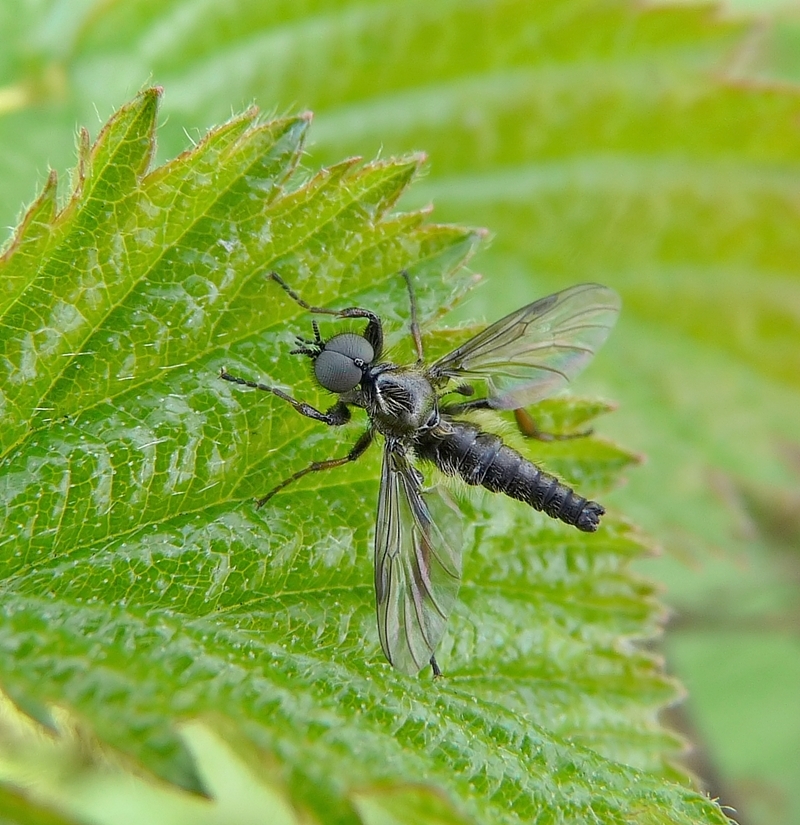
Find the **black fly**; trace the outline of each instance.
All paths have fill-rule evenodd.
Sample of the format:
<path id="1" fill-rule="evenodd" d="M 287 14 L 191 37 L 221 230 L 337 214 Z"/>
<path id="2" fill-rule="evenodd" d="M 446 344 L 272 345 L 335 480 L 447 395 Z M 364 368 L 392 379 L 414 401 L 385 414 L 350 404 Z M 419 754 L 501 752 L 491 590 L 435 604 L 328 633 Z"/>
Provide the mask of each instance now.
<path id="1" fill-rule="evenodd" d="M 445 473 L 510 496 L 586 532 L 595 532 L 605 508 L 584 498 L 468 419 L 471 410 L 519 410 L 555 392 L 586 365 L 610 332 L 621 306 L 616 292 L 597 284 L 580 284 L 530 304 L 506 316 L 430 366 L 425 367 L 414 293 L 409 275 L 403 271 L 411 302 L 411 330 L 418 358 L 416 365 L 403 367 L 381 360 L 384 340 L 381 319 L 371 311 L 355 307 L 333 310 L 308 305 L 275 272 L 270 275 L 300 306 L 312 313 L 368 320 L 364 334 L 342 333 L 324 341 L 313 321 L 314 339 L 297 338 L 298 347 L 291 353 L 309 356 L 319 385 L 340 397 L 325 413 L 273 387 L 220 372 L 224 380 L 270 392 L 292 405 L 300 414 L 336 427 L 350 420 L 350 406 L 366 410 L 370 425 L 346 456 L 313 463 L 289 477 L 257 502 L 259 508 L 284 487 L 309 473 L 341 466 L 362 456 L 378 432 L 385 438 L 375 537 L 375 586 L 379 637 L 388 662 L 406 674 L 415 674 L 429 661 L 435 675 L 441 674 L 434 656 L 455 601 L 461 577 L 461 549 L 442 526 L 443 499 L 436 490 L 422 491 L 422 475 L 411 462 L 412 458 L 433 463 Z M 468 400 L 446 400 L 455 393 Z"/>

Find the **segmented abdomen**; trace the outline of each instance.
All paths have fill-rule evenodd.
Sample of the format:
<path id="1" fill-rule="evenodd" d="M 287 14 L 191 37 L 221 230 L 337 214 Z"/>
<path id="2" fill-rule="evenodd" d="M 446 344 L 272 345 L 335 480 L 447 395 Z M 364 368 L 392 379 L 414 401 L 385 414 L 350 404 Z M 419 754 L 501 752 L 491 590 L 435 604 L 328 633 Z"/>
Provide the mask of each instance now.
<path id="1" fill-rule="evenodd" d="M 459 476 L 469 485 L 480 485 L 493 492 L 500 492 L 524 502 L 554 518 L 559 519 L 586 532 L 595 532 L 605 509 L 599 504 L 581 497 L 555 477 L 541 470 L 502 441 L 498 436 L 482 431 L 468 422 L 448 421 L 421 436 L 415 441 L 414 450 L 420 459 L 431 461 L 445 473 Z"/>

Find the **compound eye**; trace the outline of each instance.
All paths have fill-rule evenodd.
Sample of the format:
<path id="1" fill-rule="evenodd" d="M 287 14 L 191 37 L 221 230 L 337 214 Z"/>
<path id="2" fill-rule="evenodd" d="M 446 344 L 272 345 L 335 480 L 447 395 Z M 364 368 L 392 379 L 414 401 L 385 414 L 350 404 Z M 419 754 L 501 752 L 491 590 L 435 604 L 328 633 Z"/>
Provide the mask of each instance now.
<path id="1" fill-rule="evenodd" d="M 353 360 L 358 360 L 366 364 L 371 363 L 374 357 L 374 351 L 370 343 L 363 336 L 351 333 L 343 333 L 333 337 L 325 343 L 325 351 L 333 351 L 342 354 Z"/>
<path id="2" fill-rule="evenodd" d="M 316 377 L 322 387 L 331 392 L 339 394 L 347 392 L 355 388 L 362 379 L 362 370 L 354 364 L 353 359 L 339 352 L 329 350 L 325 348 L 314 361 L 314 369 Z"/>

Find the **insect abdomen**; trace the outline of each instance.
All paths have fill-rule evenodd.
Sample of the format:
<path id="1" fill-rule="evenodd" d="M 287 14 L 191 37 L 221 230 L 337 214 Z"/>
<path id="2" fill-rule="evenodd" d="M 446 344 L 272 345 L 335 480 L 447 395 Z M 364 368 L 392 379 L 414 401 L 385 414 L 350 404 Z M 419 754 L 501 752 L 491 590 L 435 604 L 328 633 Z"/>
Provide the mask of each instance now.
<path id="1" fill-rule="evenodd" d="M 599 504 L 581 497 L 555 477 L 541 470 L 515 450 L 505 445 L 499 437 L 466 423 L 450 421 L 446 431 L 438 430 L 427 433 L 415 442 L 415 451 L 420 459 L 431 461 L 445 473 L 459 476 L 469 485 L 480 485 L 493 492 L 501 492 L 551 516 L 586 532 L 595 532 L 605 509 Z"/>

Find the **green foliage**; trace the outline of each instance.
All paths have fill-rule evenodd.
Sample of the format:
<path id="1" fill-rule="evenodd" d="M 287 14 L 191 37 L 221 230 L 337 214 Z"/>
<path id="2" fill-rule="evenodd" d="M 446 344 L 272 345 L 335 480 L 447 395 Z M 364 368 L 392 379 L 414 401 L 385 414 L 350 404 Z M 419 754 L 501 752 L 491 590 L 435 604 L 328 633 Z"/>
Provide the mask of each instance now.
<path id="1" fill-rule="evenodd" d="M 213 131 L 188 154 L 150 170 L 158 90 L 150 89 L 117 113 L 90 148 L 84 136 L 73 189 L 63 209 L 55 212 L 53 176 L 9 245 L 2 262 L 9 286 L 3 307 L 2 622 L 0 679 L 13 698 L 44 721 L 53 702 L 88 720 L 98 736 L 161 775 L 192 788 L 204 783 L 181 741 L 176 720 L 220 713 L 281 762 L 292 795 L 326 821 L 401 821 L 415 821 L 420 780 L 458 813 L 431 813 L 432 821 L 572 821 L 726 822 L 714 803 L 676 783 L 668 761 L 680 744 L 655 721 L 658 708 L 677 694 L 657 659 L 631 643 L 655 634 L 662 613 L 650 586 L 627 569 L 644 548 L 620 517 L 608 517 L 600 533 L 588 536 L 488 493 L 463 502 L 468 518 L 464 586 L 439 657 L 447 678 L 405 678 L 382 660 L 374 624 L 370 538 L 377 494 L 378 450 L 351 467 L 306 480 L 256 512 L 251 500 L 314 457 L 342 454 L 361 422 L 332 432 L 296 415 L 285 403 L 218 380 L 221 366 L 284 386 L 313 403 L 325 404 L 301 360 L 286 356 L 292 338 L 309 321 L 264 275 L 273 268 L 315 304 L 371 306 L 386 319 L 393 341 L 408 340 L 404 286 L 396 271 L 407 265 L 418 288 L 424 331 L 472 282 L 462 269 L 483 233 L 427 223 L 425 213 L 392 211 L 420 165 L 418 156 L 365 164 L 345 162 L 310 176 L 295 173 L 309 121 L 303 116 L 259 122 L 252 111 Z M 589 439 L 549 444 L 548 462 L 590 496 L 607 485 L 632 458 L 618 448 Z M 551 402 L 545 409 L 552 423 L 585 422 L 601 407 Z"/>
<path id="2" fill-rule="evenodd" d="M 629 480 L 601 500 L 644 526 L 666 552 L 640 568 L 669 587 L 664 596 L 676 615 L 665 644 L 671 667 L 691 686 L 692 714 L 725 786 L 713 789 L 747 821 L 772 825 L 800 822 L 797 776 L 797 525 L 800 308 L 797 283 L 798 93 L 797 22 L 789 10 L 775 21 L 763 15 L 773 0 L 734 0 L 760 12 L 757 26 L 713 8 L 598 0 L 384 2 L 341 0 L 290 2 L 179 0 L 63 3 L 0 1 L 0 217 L 8 227 L 47 177 L 47 163 L 62 173 L 74 163 L 74 126 L 99 124 L 146 83 L 165 86 L 156 158 L 173 158 L 208 129 L 254 102 L 278 114 L 311 108 L 317 117 L 294 186 L 313 170 L 359 153 L 368 158 L 428 152 L 425 176 L 403 194 L 403 208 L 435 204 L 437 220 L 491 228 L 493 239 L 471 261 L 485 281 L 449 320 L 493 319 L 526 301 L 584 279 L 604 282 L 621 292 L 625 309 L 615 334 L 573 391 L 613 399 L 620 408 L 592 426 L 648 458 Z M 603 488 L 619 473 L 618 461 L 599 440 L 536 447 L 550 468 Z M 306 318 L 284 315 L 273 328 L 283 336 L 253 370 L 316 397 L 299 365 L 285 363 L 291 334 L 308 330 Z M 276 409 L 270 400 L 244 397 L 233 395 L 256 423 L 265 462 L 278 456 L 266 426 Z M 399 334 L 406 322 L 403 291 L 390 280 L 362 296 L 389 314 Z M 104 380 L 102 358 L 82 390 L 102 398 L 101 382 L 127 375 L 117 362 Z M 54 189 L 44 199 L 33 257 L 47 244 Z M 259 494 L 282 470 L 272 466 L 238 494 Z M 453 335 L 425 336 L 430 352 L 446 351 Z M 245 308 L 264 307 L 270 295 L 260 282 Z M 300 444 L 285 464 L 298 466 L 317 450 Z M 343 443 L 315 430 L 322 452 L 344 448 Z M 338 304 L 336 277 L 320 298 Z M 16 387 L 14 403 L 25 409 L 25 389 Z M 145 320 L 138 317 L 129 333 L 130 346 Z M 149 346 L 136 349 L 142 369 Z"/>
<path id="3" fill-rule="evenodd" d="M 57 710 L 54 729 L 44 729 L 14 709 L 7 700 L 0 699 L 0 771 L 7 785 L 0 787 L 0 821 L 15 825 L 74 825 L 85 822 L 119 825 L 139 825 L 142 821 L 177 825 L 312 825 L 316 820 L 299 813 L 290 801 L 274 761 L 264 757 L 228 728 L 226 743 L 209 723 L 195 721 L 178 726 L 179 736 L 189 752 L 206 792 L 203 796 L 164 782 L 155 782 L 109 752 L 70 715 Z M 58 809 L 68 809 L 69 819 L 54 812 Z M 28 789 L 25 794 L 15 789 L 14 785 Z M 215 727 L 225 729 L 217 718 Z"/>

